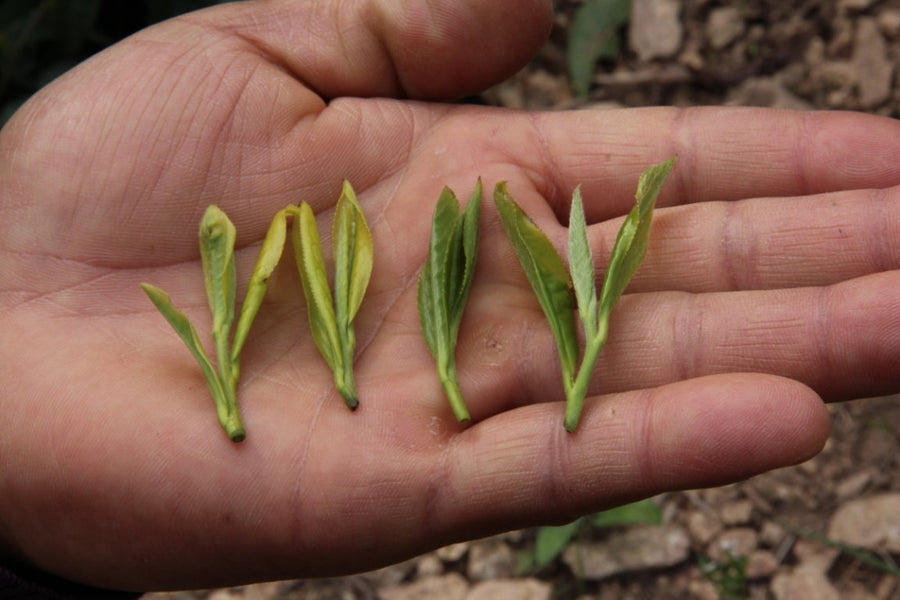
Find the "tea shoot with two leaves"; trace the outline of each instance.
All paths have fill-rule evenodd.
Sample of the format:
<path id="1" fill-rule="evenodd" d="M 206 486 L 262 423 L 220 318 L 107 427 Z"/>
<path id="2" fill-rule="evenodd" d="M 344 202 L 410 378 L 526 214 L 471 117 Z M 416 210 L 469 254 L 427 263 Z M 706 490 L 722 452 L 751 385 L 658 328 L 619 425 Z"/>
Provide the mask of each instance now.
<path id="1" fill-rule="evenodd" d="M 184 342 L 199 364 L 216 405 L 219 421 L 231 440 L 237 442 L 245 439 L 245 432 L 236 401 L 236 389 L 240 374 L 240 354 L 250 328 L 264 297 L 269 278 L 279 259 L 282 248 L 273 249 L 270 244 L 264 243 L 249 283 L 233 338 L 231 333 L 235 315 L 236 273 L 234 258 L 235 228 L 225 213 L 212 204 L 206 210 L 200 224 L 199 238 L 206 293 L 213 321 L 212 332 L 216 353 L 218 369 L 213 366 L 205 351 L 194 327 L 185 314 L 175 308 L 168 295 L 160 289 L 148 283 L 141 283 L 142 289 Z"/>
<path id="2" fill-rule="evenodd" d="M 479 179 L 465 209 L 461 214 L 458 199 L 449 188 L 444 188 L 434 211 L 428 257 L 420 274 L 418 288 L 418 310 L 422 328 L 428 347 L 436 361 L 439 378 L 455 416 L 460 421 L 467 421 L 470 417 L 462 398 L 458 382 L 455 363 L 455 350 L 458 331 L 473 275 L 476 256 L 482 186 Z"/>
<path id="3" fill-rule="evenodd" d="M 213 319 L 212 334 L 216 350 L 218 369 L 214 367 L 204 350 L 195 329 L 186 316 L 175 308 L 167 293 L 145 282 L 141 286 L 154 304 L 185 343 L 198 362 L 217 407 L 219 421 L 231 440 L 241 441 L 246 437 L 236 401 L 236 390 L 240 372 L 240 355 L 251 325 L 261 306 L 271 275 L 280 259 L 286 239 L 288 216 L 295 218 L 292 240 L 297 264 L 307 302 L 310 323 L 315 343 L 334 373 L 336 387 L 350 408 L 355 409 L 358 404 L 352 369 L 355 338 L 352 324 L 367 287 L 373 264 L 372 238 L 352 187 L 345 181 L 336 208 L 333 229 L 333 248 L 335 267 L 334 296 L 329 288 L 315 215 L 307 203 L 287 207 L 276 214 L 265 237 L 247 290 L 233 338 L 231 332 L 234 320 L 236 278 L 234 258 L 235 228 L 224 212 L 214 206 L 208 207 L 200 224 L 200 247 L 207 297 Z"/>
<path id="4" fill-rule="evenodd" d="M 356 342 L 353 323 L 368 285 L 373 266 L 373 243 L 371 234 L 352 187 L 345 181 L 335 212 L 332 231 L 332 245 L 334 260 L 334 295 L 329 287 L 318 229 L 312 209 L 305 201 L 299 207 L 292 238 L 296 260 L 306 300 L 310 325 L 314 340 L 321 354 L 334 373 L 335 386 L 351 410 L 358 406 L 358 398 L 353 375 L 353 360 Z"/>
<path id="5" fill-rule="evenodd" d="M 594 276 L 594 265 L 587 239 L 586 223 L 580 192 L 577 188 L 573 195 L 569 225 L 568 246 L 569 272 L 551 243 L 515 202 L 503 182 L 495 187 L 494 198 L 504 227 L 549 323 L 557 346 L 564 383 L 566 399 L 565 428 L 572 433 L 577 428 L 593 370 L 607 337 L 611 311 L 642 261 L 647 248 L 653 209 L 659 193 L 675 161 L 674 157 L 668 161 L 647 169 L 640 177 L 636 194 L 636 203 L 627 216 L 618 234 L 598 299 Z M 578 364 L 578 342 L 574 315 L 576 304 L 586 342 L 580 366 Z"/>

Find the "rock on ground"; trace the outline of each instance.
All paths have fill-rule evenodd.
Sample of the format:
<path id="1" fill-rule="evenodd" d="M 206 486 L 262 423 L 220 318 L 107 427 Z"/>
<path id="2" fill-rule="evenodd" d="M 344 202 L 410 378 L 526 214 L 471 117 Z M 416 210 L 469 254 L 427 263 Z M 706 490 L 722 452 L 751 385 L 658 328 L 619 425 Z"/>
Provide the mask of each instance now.
<path id="1" fill-rule="evenodd" d="M 587 579 L 602 579 L 621 573 L 673 566 L 685 561 L 688 557 L 690 549 L 690 541 L 687 533 L 682 527 L 671 525 L 637 526 L 611 534 L 604 541 L 570 545 L 565 551 L 563 558 L 572 570 Z"/>
<path id="2" fill-rule="evenodd" d="M 887 493 L 851 501 L 840 507 L 833 515 L 828 528 L 828 537 L 835 541 L 870 550 L 900 553 L 900 493 Z"/>
<path id="3" fill-rule="evenodd" d="M 629 42 L 631 47 L 642 61 L 672 57 L 679 49 L 682 41 L 683 29 L 679 16 L 681 3 L 676 0 L 633 0 L 629 32 Z"/>

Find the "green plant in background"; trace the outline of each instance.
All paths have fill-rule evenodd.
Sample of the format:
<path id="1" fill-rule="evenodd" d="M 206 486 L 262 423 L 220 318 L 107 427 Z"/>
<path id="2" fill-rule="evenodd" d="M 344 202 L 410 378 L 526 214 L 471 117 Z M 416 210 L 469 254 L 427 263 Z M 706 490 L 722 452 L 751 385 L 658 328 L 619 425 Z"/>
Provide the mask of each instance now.
<path id="1" fill-rule="evenodd" d="M 743 600 L 749 597 L 748 592 L 746 568 L 747 556 L 735 556 L 726 550 L 724 561 L 714 561 L 702 556 L 698 556 L 698 566 L 703 576 L 716 587 L 720 598 L 724 600 Z"/>
<path id="2" fill-rule="evenodd" d="M 657 504 L 650 498 L 579 518 L 570 523 L 560 526 L 545 526 L 537 529 L 533 553 L 524 553 L 520 561 L 520 573 L 540 570 L 553 563 L 580 533 L 597 529 L 640 524 L 657 525 L 662 522 L 662 514 Z"/>
<path id="3" fill-rule="evenodd" d="M 425 339 L 431 353 L 435 358 L 440 381 L 456 418 L 460 421 L 468 420 L 470 416 L 461 395 L 455 365 L 455 350 L 458 332 L 473 275 L 476 256 L 482 186 L 479 179 L 464 211 L 460 212 L 459 202 L 451 189 L 444 187 L 434 211 L 428 257 L 420 274 L 417 293 L 420 320 Z"/>
<path id="4" fill-rule="evenodd" d="M 653 208 L 659 193 L 674 163 L 674 158 L 648 169 L 640 177 L 636 194 L 636 204 L 627 216 L 618 234 L 598 299 L 593 261 L 587 240 L 586 223 L 579 189 L 574 191 L 570 217 L 568 246 L 569 272 L 550 241 L 515 202 L 504 184 L 500 183 L 495 187 L 494 200 L 505 229 L 551 328 L 558 350 L 566 398 L 565 428 L 570 432 L 576 431 L 594 366 L 607 337 L 610 314 L 643 259 L 648 244 Z M 586 343 L 580 366 L 578 362 L 578 341 L 574 315 L 576 304 Z"/>
<path id="5" fill-rule="evenodd" d="M 236 389 L 240 374 L 240 354 L 250 328 L 264 296 L 268 281 L 280 257 L 281 249 L 264 243 L 250 281 L 233 339 L 231 335 L 235 314 L 236 268 L 234 260 L 235 228 L 225 213 L 215 206 L 209 206 L 201 221 L 199 234 L 201 257 L 207 298 L 212 317 L 212 335 L 216 351 L 217 368 L 213 366 L 204 349 L 195 328 L 185 314 L 175 308 L 167 294 L 151 284 L 142 283 L 141 287 L 184 342 L 199 364 L 216 405 L 220 423 L 232 441 L 241 441 L 246 437 L 236 400 Z"/>
<path id="6" fill-rule="evenodd" d="M 614 59 L 620 52 L 620 28 L 629 21 L 631 13 L 631 0 L 586 0 L 573 15 L 567 43 L 567 62 L 570 78 L 576 94 L 583 97 L 589 93 L 595 63 L 600 59 Z"/>
<path id="7" fill-rule="evenodd" d="M 900 578 L 900 568 L 889 556 L 887 560 L 877 554 L 862 548 L 856 547 L 834 539 L 813 530 L 798 528 L 789 525 L 788 528 L 801 536 L 818 542 L 824 545 L 837 549 L 842 553 L 855 559 L 869 566 L 879 570 L 894 577 Z"/>

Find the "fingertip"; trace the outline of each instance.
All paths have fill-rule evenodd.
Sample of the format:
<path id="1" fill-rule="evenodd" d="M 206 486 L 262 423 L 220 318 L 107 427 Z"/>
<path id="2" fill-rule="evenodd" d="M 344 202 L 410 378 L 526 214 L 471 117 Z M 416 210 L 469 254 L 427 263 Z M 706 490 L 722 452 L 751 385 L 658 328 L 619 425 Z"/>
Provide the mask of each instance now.
<path id="1" fill-rule="evenodd" d="M 645 417 L 634 420 L 638 432 L 634 439 L 644 439 L 646 443 L 643 456 L 640 448 L 634 447 L 634 455 L 640 459 L 648 487 L 660 489 L 709 486 L 738 480 L 774 469 L 804 462 L 821 451 L 830 432 L 830 419 L 825 405 L 813 390 L 799 382 L 781 377 L 756 374 L 731 374 L 705 377 L 665 386 L 647 394 L 643 409 Z"/>

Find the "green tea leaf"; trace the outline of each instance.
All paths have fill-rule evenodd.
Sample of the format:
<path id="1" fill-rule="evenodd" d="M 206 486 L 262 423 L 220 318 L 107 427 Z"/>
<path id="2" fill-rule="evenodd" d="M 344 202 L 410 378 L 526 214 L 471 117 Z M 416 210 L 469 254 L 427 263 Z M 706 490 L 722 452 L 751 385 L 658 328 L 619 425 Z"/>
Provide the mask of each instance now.
<path id="1" fill-rule="evenodd" d="M 466 207 L 457 223 L 457 227 L 461 230 L 459 234 L 461 249 L 457 256 L 462 255 L 463 268 L 461 277 L 450 281 L 456 281 L 456 289 L 451 291 L 449 312 L 453 337 L 456 337 L 473 277 L 478 248 L 478 232 L 479 228 L 482 185 L 480 177 L 476 183 L 475 188 L 469 199 Z"/>
<path id="2" fill-rule="evenodd" d="M 211 390 L 215 389 L 221 389 L 221 383 L 218 379 L 216 371 L 204 350 L 195 329 L 185 314 L 174 307 L 169 296 L 161 289 L 148 283 L 140 283 L 141 287 L 158 310 L 162 314 L 185 344 L 197 361 Z"/>
<path id="3" fill-rule="evenodd" d="M 451 289 L 458 286 L 453 280 L 464 268 L 458 265 L 457 250 L 453 243 L 459 231 L 459 204 L 452 190 L 444 188 L 438 201 L 433 215 L 429 251 L 428 257 L 420 274 L 418 288 L 418 304 L 420 319 L 427 345 L 437 359 L 451 347 L 451 333 L 449 307 L 451 299 Z"/>
<path id="4" fill-rule="evenodd" d="M 268 287 L 268 282 L 281 257 L 286 239 L 287 221 L 288 215 L 297 213 L 296 207 L 291 206 L 278 212 L 273 219 L 265 237 L 249 282 L 236 327 L 231 350 L 231 358 L 233 363 L 237 365 L 241 351 L 245 342 L 251 326 L 259 310 Z"/>
<path id="5" fill-rule="evenodd" d="M 353 379 L 353 364 L 355 345 L 355 336 L 352 323 L 364 296 L 373 266 L 373 245 L 371 235 L 353 190 L 348 181 L 344 181 L 341 195 L 336 206 L 332 240 L 335 259 L 334 294 L 334 310 L 341 357 L 335 370 L 335 384 L 349 407 L 354 410 L 359 403 Z"/>
<path id="6" fill-rule="evenodd" d="M 597 333 L 597 297 L 593 259 L 587 238 L 587 229 L 580 189 L 576 188 L 574 192 L 570 214 L 568 246 L 569 262 L 569 268 L 572 279 L 577 302 L 577 308 L 584 327 L 586 338 L 591 340 Z"/>
<path id="7" fill-rule="evenodd" d="M 552 330 L 560 358 L 564 380 L 567 385 L 576 369 L 578 346 L 574 314 L 575 307 L 571 282 L 562 260 L 551 243 L 535 224 L 528 218 L 509 193 L 505 184 L 501 182 L 495 187 L 494 200 L 504 227 Z"/>
<path id="8" fill-rule="evenodd" d="M 345 318 L 347 323 L 351 323 L 361 304 L 369 281 L 373 266 L 373 243 L 371 234 L 352 187 L 348 181 L 344 181 L 341 195 L 336 206 L 332 238 L 335 261 L 335 307 L 339 322 Z"/>
<path id="9" fill-rule="evenodd" d="M 234 249 L 236 234 L 234 226 L 226 214 L 211 204 L 205 212 L 200 224 L 199 242 L 207 296 L 213 319 L 212 334 L 215 346 L 221 385 L 226 392 L 224 405 L 217 402 L 217 407 L 227 413 L 237 412 L 235 393 L 239 369 L 234 369 L 229 346 L 231 330 L 235 315 L 236 275 L 234 257 Z"/>
<path id="10" fill-rule="evenodd" d="M 644 171 L 639 181 L 636 204 L 625 220 L 618 234 L 600 295 L 598 313 L 595 318 L 593 309 L 588 315 L 581 308 L 584 304 L 593 307 L 596 300 L 588 295 L 588 273 L 594 270 L 586 266 L 587 243 L 586 236 L 582 240 L 580 230 L 583 226 L 583 208 L 578 197 L 573 199 L 573 216 L 570 225 L 570 259 L 579 296 L 579 311 L 586 328 L 587 337 L 582 363 L 574 380 L 566 389 L 567 400 L 565 422 L 565 428 L 571 432 L 576 431 L 594 366 L 607 337 L 611 310 L 620 297 L 643 259 L 648 243 L 653 208 L 661 188 L 674 162 L 675 158 Z M 579 274 L 574 275 L 575 270 L 580 270 Z"/>
<path id="11" fill-rule="evenodd" d="M 233 397 L 233 393 L 219 377 L 217 372 L 204 350 L 195 329 L 185 314 L 175 308 L 169 296 L 162 290 L 148 283 L 142 283 L 141 288 L 183 341 L 198 363 L 215 402 L 219 421 L 232 441 L 242 441 L 245 437 L 245 433 L 236 404 Z"/>
<path id="12" fill-rule="evenodd" d="M 235 312 L 235 301 L 236 279 L 233 251 L 236 235 L 234 226 L 226 214 L 214 205 L 210 205 L 206 210 L 201 221 L 199 234 L 201 256 L 208 300 L 213 319 L 213 336 L 228 336 Z"/>
<path id="13" fill-rule="evenodd" d="M 418 297 L 419 316 L 426 342 L 437 363 L 439 377 L 457 420 L 464 421 L 470 418 L 461 396 L 455 368 L 455 351 L 458 331 L 473 275 L 477 249 L 477 238 L 480 210 L 481 184 L 479 180 L 464 212 L 460 214 L 459 203 L 451 189 L 445 187 L 440 196 L 434 211 L 428 257 L 419 276 Z"/>
<path id="14" fill-rule="evenodd" d="M 292 237 L 294 251 L 302 285 L 307 304 L 308 315 L 313 338 L 323 357 L 332 370 L 337 370 L 341 365 L 341 352 L 331 292 L 329 286 L 322 253 L 320 238 L 313 211 L 307 203 L 303 202 L 300 206 Z"/>
<path id="15" fill-rule="evenodd" d="M 600 298 L 600 319 L 607 319 L 613 307 L 621 296 L 643 259 L 648 245 L 650 227 L 654 205 L 661 189 L 674 164 L 674 158 L 648 169 L 641 175 L 636 194 L 636 204 L 626 218 L 618 234 L 612 253 L 609 266 L 606 272 Z"/>

